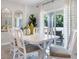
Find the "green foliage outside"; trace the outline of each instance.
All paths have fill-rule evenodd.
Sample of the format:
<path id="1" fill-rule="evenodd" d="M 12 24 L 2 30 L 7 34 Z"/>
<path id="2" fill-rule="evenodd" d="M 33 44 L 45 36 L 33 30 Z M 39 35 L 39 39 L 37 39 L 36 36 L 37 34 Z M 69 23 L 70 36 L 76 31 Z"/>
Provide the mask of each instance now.
<path id="1" fill-rule="evenodd" d="M 63 15 L 56 15 L 56 27 L 63 27 Z"/>
<path id="2" fill-rule="evenodd" d="M 44 25 L 47 26 L 48 26 L 48 23 L 47 18 L 48 17 L 44 16 Z"/>

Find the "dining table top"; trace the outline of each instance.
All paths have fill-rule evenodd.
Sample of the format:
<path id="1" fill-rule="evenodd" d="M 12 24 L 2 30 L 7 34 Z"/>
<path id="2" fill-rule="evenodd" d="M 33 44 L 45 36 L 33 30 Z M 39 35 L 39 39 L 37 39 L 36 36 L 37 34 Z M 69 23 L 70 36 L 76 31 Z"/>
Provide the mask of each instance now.
<path id="1" fill-rule="evenodd" d="M 48 41 L 53 39 L 54 40 L 59 38 L 59 36 L 53 35 L 49 35 L 37 34 L 33 34 L 31 35 L 23 35 L 23 40 L 24 40 L 32 44 L 40 44 L 40 43 Z"/>

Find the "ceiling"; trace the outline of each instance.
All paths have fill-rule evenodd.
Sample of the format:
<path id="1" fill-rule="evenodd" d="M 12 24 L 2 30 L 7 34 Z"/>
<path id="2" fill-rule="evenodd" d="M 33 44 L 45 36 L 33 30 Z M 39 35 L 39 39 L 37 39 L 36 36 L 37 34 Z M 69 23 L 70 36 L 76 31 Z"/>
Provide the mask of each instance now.
<path id="1" fill-rule="evenodd" d="M 26 5 L 35 6 L 41 4 L 41 3 L 50 1 L 52 0 L 1 0 L 4 1 L 8 1 L 20 4 Z"/>

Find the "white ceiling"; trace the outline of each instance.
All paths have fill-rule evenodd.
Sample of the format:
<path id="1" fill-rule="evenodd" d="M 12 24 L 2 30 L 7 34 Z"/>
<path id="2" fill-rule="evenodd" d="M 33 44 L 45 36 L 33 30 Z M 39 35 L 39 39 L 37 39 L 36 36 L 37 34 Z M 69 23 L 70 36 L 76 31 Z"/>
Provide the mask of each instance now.
<path id="1" fill-rule="evenodd" d="M 50 1 L 52 0 L 1 0 L 4 1 L 8 1 L 20 4 L 33 6 L 40 5 L 38 4 L 45 2 Z"/>

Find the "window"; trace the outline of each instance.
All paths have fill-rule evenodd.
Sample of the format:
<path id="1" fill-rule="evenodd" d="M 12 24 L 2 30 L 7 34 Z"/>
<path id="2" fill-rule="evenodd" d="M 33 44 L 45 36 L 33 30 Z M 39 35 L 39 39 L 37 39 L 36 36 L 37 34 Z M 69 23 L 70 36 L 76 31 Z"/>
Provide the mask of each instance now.
<path id="1" fill-rule="evenodd" d="M 8 31 L 8 29 L 12 27 L 12 15 L 11 11 L 7 8 L 5 8 L 1 10 L 1 31 L 6 32 L 4 31 Z"/>
<path id="2" fill-rule="evenodd" d="M 18 9 L 15 13 L 15 20 L 14 21 L 15 25 L 14 23 L 15 27 L 22 28 L 22 21 L 23 17 L 21 16 L 23 16 L 23 12 L 19 10 Z"/>

